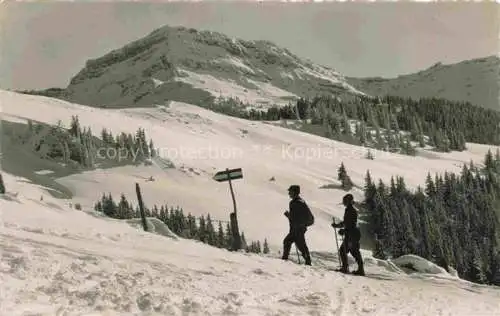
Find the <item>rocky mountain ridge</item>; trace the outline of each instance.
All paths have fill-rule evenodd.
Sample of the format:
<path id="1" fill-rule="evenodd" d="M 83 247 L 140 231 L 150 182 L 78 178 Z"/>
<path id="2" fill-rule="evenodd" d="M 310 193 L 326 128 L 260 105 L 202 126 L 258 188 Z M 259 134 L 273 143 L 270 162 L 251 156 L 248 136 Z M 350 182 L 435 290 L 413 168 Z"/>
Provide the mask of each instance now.
<path id="1" fill-rule="evenodd" d="M 468 60 L 453 64 L 447 64 L 437 63 L 430 67 L 422 71 L 411 74 L 398 76 L 397 78 L 382 78 L 378 77 L 366 78 L 356 78 L 348 77 L 347 82 L 371 96 L 381 96 L 389 94 L 397 96 L 417 98 L 424 97 L 432 97 L 443 98 L 455 101 L 467 101 L 474 105 L 500 111 L 500 58 L 497 56 L 490 56 L 482 58 Z"/>
<path id="2" fill-rule="evenodd" d="M 136 41 L 96 59 L 87 61 L 85 66 L 77 75 L 73 77 L 64 92 L 64 98 L 73 102 L 96 106 L 142 105 L 160 103 L 170 100 L 199 104 L 217 97 L 236 97 L 247 102 L 263 106 L 275 104 L 285 104 L 294 99 L 304 96 L 313 96 L 319 93 L 361 95 L 362 93 L 346 83 L 343 76 L 332 69 L 299 58 L 286 49 L 279 47 L 268 41 L 247 41 L 228 37 L 221 33 L 176 27 L 165 26 Z"/>
<path id="3" fill-rule="evenodd" d="M 258 108 L 286 104 L 300 97 L 312 97 L 321 94 L 334 94 L 344 98 L 363 95 L 374 96 L 393 95 L 412 98 L 431 97 L 443 98 L 455 101 L 467 101 L 474 105 L 500 111 L 499 91 L 500 87 L 500 60 L 497 55 L 446 65 L 438 63 L 429 68 L 416 73 L 390 78 L 373 77 L 369 78 L 346 77 L 329 67 L 319 65 L 295 55 L 287 49 L 278 46 L 271 42 L 262 40 L 251 41 L 233 38 L 217 32 L 196 30 L 191 28 L 164 26 L 137 40 L 95 59 L 88 60 L 82 70 L 72 78 L 69 85 L 65 89 L 54 88 L 30 93 L 47 95 L 86 105 L 101 107 L 117 107 L 146 106 L 165 103 L 172 100 L 201 105 L 209 103 L 218 97 L 235 97 Z"/>

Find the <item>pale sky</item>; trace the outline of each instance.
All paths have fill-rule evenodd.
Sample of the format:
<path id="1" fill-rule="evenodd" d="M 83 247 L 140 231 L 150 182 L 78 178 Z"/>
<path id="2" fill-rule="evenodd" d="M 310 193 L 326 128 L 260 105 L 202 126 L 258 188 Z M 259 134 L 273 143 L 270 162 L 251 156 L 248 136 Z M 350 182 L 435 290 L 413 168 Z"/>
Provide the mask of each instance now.
<path id="1" fill-rule="evenodd" d="M 308 58 L 317 63 L 330 66 L 344 75 L 361 77 L 374 76 L 390 77 L 422 70 L 438 62 L 450 63 L 497 54 L 499 50 L 500 5 L 493 3 L 313 3 L 309 4 L 291 3 L 211 3 L 112 3 L 108 2 L 88 3 L 63 2 L 55 3 L 0 3 L 0 89 L 38 89 L 52 87 L 66 87 L 70 80 L 84 65 L 87 59 L 96 58 L 133 40 L 137 39 L 166 24 L 174 26 L 181 25 L 198 29 L 218 31 L 230 36 L 251 40 L 265 39 L 287 48 L 298 56 Z"/>

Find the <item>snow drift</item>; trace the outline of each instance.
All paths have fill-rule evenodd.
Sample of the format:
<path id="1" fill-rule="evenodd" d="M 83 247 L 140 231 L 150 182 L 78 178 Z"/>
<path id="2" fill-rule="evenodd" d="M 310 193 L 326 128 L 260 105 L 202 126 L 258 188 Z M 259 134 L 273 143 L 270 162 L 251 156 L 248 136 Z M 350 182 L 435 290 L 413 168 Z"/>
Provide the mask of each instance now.
<path id="1" fill-rule="evenodd" d="M 146 220 L 148 231 L 149 232 L 153 233 L 176 240 L 180 238 L 170 230 L 167 225 L 157 218 L 147 217 Z M 126 220 L 126 222 L 135 228 L 139 229 L 143 229 L 142 222 L 138 217 L 134 219 Z"/>

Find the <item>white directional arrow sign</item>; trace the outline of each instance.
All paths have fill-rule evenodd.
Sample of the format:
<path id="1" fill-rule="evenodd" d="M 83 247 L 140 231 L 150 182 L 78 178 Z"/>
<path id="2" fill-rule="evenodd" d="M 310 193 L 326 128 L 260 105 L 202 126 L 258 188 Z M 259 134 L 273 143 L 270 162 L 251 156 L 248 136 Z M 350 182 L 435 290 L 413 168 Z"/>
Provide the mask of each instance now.
<path id="1" fill-rule="evenodd" d="M 236 169 L 226 170 L 217 172 L 213 177 L 214 180 L 219 182 L 223 182 L 225 181 L 239 179 L 243 178 L 242 171 L 241 167 Z"/>

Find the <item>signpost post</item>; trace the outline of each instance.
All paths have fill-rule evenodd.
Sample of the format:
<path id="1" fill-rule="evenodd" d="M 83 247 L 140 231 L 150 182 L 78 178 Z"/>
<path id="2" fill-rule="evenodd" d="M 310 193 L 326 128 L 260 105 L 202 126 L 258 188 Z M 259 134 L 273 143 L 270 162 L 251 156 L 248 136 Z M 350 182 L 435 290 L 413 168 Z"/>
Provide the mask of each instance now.
<path id="1" fill-rule="evenodd" d="M 230 218 L 231 228 L 233 236 L 233 243 L 232 247 L 234 251 L 241 249 L 241 239 L 239 231 L 237 216 L 237 207 L 232 184 L 232 180 L 240 179 L 243 178 L 242 172 L 241 168 L 234 169 L 230 169 L 226 168 L 226 170 L 217 172 L 213 177 L 214 181 L 223 182 L 228 181 L 231 195 L 233 203 L 234 212 L 230 214 Z"/>
<path id="2" fill-rule="evenodd" d="M 141 193 L 140 188 L 138 183 L 136 183 L 136 192 L 139 204 L 140 213 L 143 227 L 144 231 L 148 231 L 148 227 L 147 222 L 145 217 L 145 213 L 144 206 Z"/>

